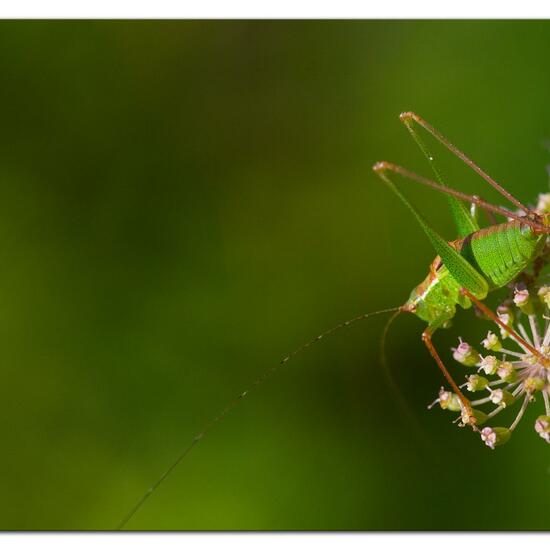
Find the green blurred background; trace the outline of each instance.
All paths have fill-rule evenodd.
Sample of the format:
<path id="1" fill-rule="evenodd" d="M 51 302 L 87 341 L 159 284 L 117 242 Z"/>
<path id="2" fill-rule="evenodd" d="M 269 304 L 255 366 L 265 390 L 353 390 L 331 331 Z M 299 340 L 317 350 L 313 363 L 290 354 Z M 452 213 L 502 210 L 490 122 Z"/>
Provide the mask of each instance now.
<path id="1" fill-rule="evenodd" d="M 307 338 L 358 313 L 401 304 L 426 273 L 434 253 L 409 214 L 370 171 L 375 160 L 393 160 L 429 176 L 425 160 L 397 119 L 401 110 L 415 110 L 444 132 L 521 200 L 529 202 L 548 189 L 546 140 L 550 139 L 550 22 L 328 22 L 4 22 L 0 24 L 0 231 L 1 475 L 0 529 L 111 529 L 205 423 L 258 375 Z M 426 411 L 443 380 L 419 339 L 423 325 L 416 317 L 401 317 L 389 336 L 389 356 L 395 376 L 425 434 L 420 436 L 392 400 L 379 364 L 377 347 L 385 318 L 372 318 L 322 342 L 294 360 L 213 430 L 129 523 L 131 529 L 389 530 L 547 529 L 550 450 L 534 431 L 535 406 L 507 446 L 491 452 L 470 431 L 457 429 L 445 411 Z M 503 200 L 440 147 L 435 148 L 451 184 L 502 204 Z M 410 185 L 409 195 L 444 236 L 455 237 L 443 198 Z M 453 329 L 435 337 L 445 359 L 459 334 L 479 342 L 489 326 L 462 310 Z"/>

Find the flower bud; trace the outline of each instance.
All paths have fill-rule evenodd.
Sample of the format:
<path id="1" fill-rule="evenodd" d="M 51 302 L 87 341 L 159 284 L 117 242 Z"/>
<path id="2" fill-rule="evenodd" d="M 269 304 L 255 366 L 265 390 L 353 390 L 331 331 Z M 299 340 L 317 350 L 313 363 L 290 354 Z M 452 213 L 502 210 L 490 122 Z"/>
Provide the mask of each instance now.
<path id="1" fill-rule="evenodd" d="M 534 376 L 535 377 L 529 377 L 525 379 L 524 384 L 524 388 L 527 393 L 532 394 L 538 391 L 540 391 L 546 386 L 546 382 L 543 378 Z"/>
<path id="2" fill-rule="evenodd" d="M 512 383 L 516 381 L 518 376 L 517 372 L 514 367 L 510 362 L 504 362 L 501 363 L 497 369 L 497 374 L 504 382 Z"/>
<path id="3" fill-rule="evenodd" d="M 439 393 L 439 403 L 442 409 L 446 409 L 457 412 L 461 410 L 461 403 L 459 397 L 454 393 L 444 390 L 442 387 Z"/>
<path id="4" fill-rule="evenodd" d="M 530 299 L 529 291 L 526 289 L 520 289 L 516 288 L 514 291 L 514 296 L 513 300 L 515 304 L 524 314 L 529 315 L 533 314 L 534 310 L 533 305 Z"/>
<path id="5" fill-rule="evenodd" d="M 493 403 L 503 407 L 510 405 L 516 400 L 513 394 L 506 390 L 499 389 L 491 391 L 491 400 Z"/>
<path id="6" fill-rule="evenodd" d="M 550 416 L 539 416 L 535 423 L 535 430 L 546 442 L 550 443 Z"/>
<path id="7" fill-rule="evenodd" d="M 497 446 L 505 443 L 509 440 L 511 436 L 511 432 L 508 428 L 500 427 L 485 427 L 480 433 L 482 441 L 493 450 Z"/>
<path id="8" fill-rule="evenodd" d="M 458 362 L 466 366 L 474 366 L 478 364 L 480 360 L 480 356 L 478 352 L 467 343 L 459 339 L 459 345 L 457 348 L 453 348 L 453 358 Z"/>
<path id="9" fill-rule="evenodd" d="M 501 361 L 494 356 L 490 355 L 481 359 L 481 363 L 480 367 L 484 372 L 485 374 L 490 375 L 494 375 L 497 371 Z"/>
<path id="10" fill-rule="evenodd" d="M 467 377 L 467 387 L 468 391 L 474 392 L 482 390 L 487 387 L 489 382 L 487 378 L 475 374 Z"/>
<path id="11" fill-rule="evenodd" d="M 485 349 L 492 351 L 498 352 L 503 347 L 497 335 L 490 331 L 489 331 L 486 337 L 481 343 Z"/>
<path id="12" fill-rule="evenodd" d="M 538 296 L 541 301 L 546 307 L 550 308 L 550 286 L 543 285 L 538 291 Z"/>

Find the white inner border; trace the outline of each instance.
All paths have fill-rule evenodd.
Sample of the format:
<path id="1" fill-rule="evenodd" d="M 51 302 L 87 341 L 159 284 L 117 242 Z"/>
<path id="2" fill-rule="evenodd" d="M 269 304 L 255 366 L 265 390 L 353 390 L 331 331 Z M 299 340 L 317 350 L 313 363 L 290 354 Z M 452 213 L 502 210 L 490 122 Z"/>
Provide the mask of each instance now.
<path id="1" fill-rule="evenodd" d="M 91 1 L 57 0 L 21 0 L 0 3 L 0 18 L 10 19 L 43 18 L 84 19 L 88 18 L 155 19 L 226 19 L 308 18 L 325 19 L 337 18 L 352 19 L 423 19 L 466 18 L 475 19 L 542 18 L 550 16 L 550 3 L 544 3 L 539 0 L 523 0 L 519 2 L 488 0 L 462 0 L 458 2 L 446 2 L 430 0 L 383 0 L 340 0 L 336 1 L 312 0 L 203 0 L 199 2 L 187 2 L 183 0 L 99 0 Z M 531 550 L 548 548 L 549 536 L 542 534 L 493 534 L 483 535 L 455 534 L 326 534 L 94 534 L 87 536 L 68 534 L 0 534 L 0 545 L 7 550 L 33 547 L 56 550 L 70 549 L 95 550 L 100 543 L 102 548 L 130 548 L 138 550 L 142 548 L 169 549 L 218 547 L 222 544 L 224 549 L 246 550 L 250 549 L 277 550 L 284 544 L 286 550 L 312 545 L 316 550 L 333 549 L 336 543 L 339 549 L 379 549 L 406 548 L 410 550 L 474 550 L 488 547 L 503 550 L 511 549 L 524 540 Z M 455 513 L 451 506 L 448 513 Z"/>
<path id="2" fill-rule="evenodd" d="M 162 534 L 121 534 L 90 534 L 86 536 L 73 534 L 58 534 L 22 535 L 10 534 L 0 535 L 0 545 L 7 550 L 35 547 L 44 550 L 97 550 L 99 544 L 103 548 L 142 550 L 146 548 L 177 550 L 186 549 L 222 548 L 226 550 L 279 550 L 283 544 L 285 549 L 303 549 L 305 545 L 316 550 L 333 550 L 336 544 L 339 550 L 390 550 L 397 549 L 420 550 L 479 550 L 496 547 L 500 550 L 516 549 L 518 544 L 528 544 L 530 550 L 547 549 L 550 537 L 543 534 L 462 534 L 458 533 L 444 534 L 357 534 L 351 533 L 333 534 L 329 533 L 319 534 L 178 534 L 171 533 Z"/>
<path id="3" fill-rule="evenodd" d="M 461 0 L 457 3 L 438 0 L 303 0 L 203 0 L 199 1 L 169 0 L 20 0 L 0 3 L 0 18 L 125 18 L 141 19 L 152 18 L 233 18 L 237 19 L 272 18 L 373 18 L 377 19 L 394 18 L 412 19 L 463 18 L 522 18 L 520 19 L 550 17 L 550 3 L 539 0 L 524 0 L 520 2 L 507 0 Z"/>

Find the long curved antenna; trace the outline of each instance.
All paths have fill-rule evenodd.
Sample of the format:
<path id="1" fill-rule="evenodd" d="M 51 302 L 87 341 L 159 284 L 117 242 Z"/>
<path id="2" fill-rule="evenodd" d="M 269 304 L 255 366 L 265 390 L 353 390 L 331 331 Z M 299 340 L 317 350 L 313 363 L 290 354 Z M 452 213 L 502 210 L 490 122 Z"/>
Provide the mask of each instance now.
<path id="1" fill-rule="evenodd" d="M 354 318 L 339 324 L 313 338 L 286 356 L 278 363 L 266 371 L 249 386 L 249 388 L 241 393 L 235 398 L 216 416 L 209 421 L 200 433 L 198 433 L 163 474 L 158 479 L 143 495 L 130 510 L 116 528 L 116 530 L 120 530 L 124 528 L 152 494 L 166 479 L 191 451 L 200 440 L 216 425 L 225 418 L 238 402 L 245 398 L 250 392 L 262 384 L 283 366 L 292 358 L 323 338 L 330 335 L 339 330 L 357 322 L 376 315 L 393 312 L 401 312 L 401 306 L 362 314 Z"/>

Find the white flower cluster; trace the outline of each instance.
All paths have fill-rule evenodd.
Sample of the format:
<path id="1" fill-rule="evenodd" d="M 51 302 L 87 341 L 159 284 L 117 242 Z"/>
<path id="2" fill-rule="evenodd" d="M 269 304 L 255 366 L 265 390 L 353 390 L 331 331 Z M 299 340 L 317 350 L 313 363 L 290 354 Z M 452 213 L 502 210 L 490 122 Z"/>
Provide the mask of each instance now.
<path id="1" fill-rule="evenodd" d="M 516 288 L 511 302 L 498 308 L 497 313 L 500 320 L 509 330 L 498 324 L 498 333 L 489 332 L 481 343 L 485 351 L 481 353 L 460 339 L 458 347 L 452 350 L 454 359 L 463 365 L 476 371 L 468 376 L 463 386 L 468 392 L 480 394 L 478 398 L 470 401 L 482 441 L 492 449 L 508 441 L 530 404 L 536 401 L 542 401 L 545 413 L 538 417 L 534 427 L 540 437 L 550 444 L 550 286 L 541 286 L 532 289 Z M 467 413 L 457 395 L 442 388 L 436 401 L 444 409 L 460 412 L 463 425 L 467 423 Z M 494 427 L 488 425 L 502 410 L 516 406 L 520 407 L 514 419 L 508 427 Z M 479 407 L 490 407 L 485 413 Z"/>

